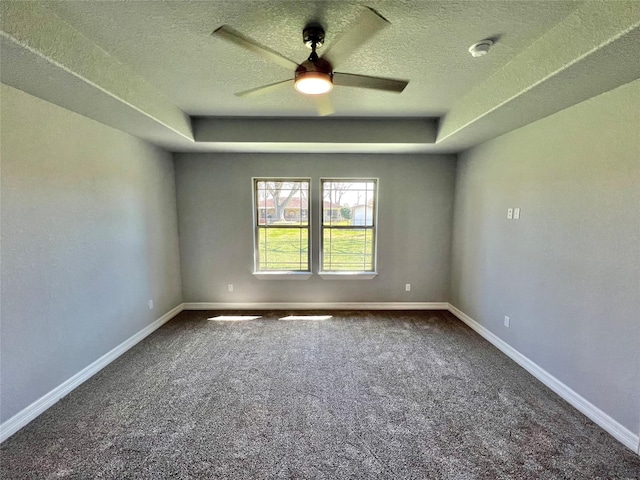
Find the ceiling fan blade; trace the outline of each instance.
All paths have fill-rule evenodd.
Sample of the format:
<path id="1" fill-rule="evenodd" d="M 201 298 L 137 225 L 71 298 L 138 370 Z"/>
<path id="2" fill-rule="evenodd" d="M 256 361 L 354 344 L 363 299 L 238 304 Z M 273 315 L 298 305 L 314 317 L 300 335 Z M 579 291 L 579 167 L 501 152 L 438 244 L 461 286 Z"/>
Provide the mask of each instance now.
<path id="1" fill-rule="evenodd" d="M 264 94 L 269 93 L 287 85 L 288 84 L 293 82 L 293 79 L 289 79 L 282 81 L 271 84 L 265 85 L 248 90 L 236 93 L 235 95 L 239 97 L 247 97 L 260 95 Z"/>
<path id="2" fill-rule="evenodd" d="M 390 24 L 386 19 L 373 9 L 367 7 L 353 25 L 341 36 L 336 41 L 328 47 L 322 58 L 329 61 L 334 68 L 352 54 L 358 48 L 381 30 Z"/>
<path id="3" fill-rule="evenodd" d="M 335 72 L 333 73 L 333 85 L 342 86 L 365 88 L 399 93 L 402 92 L 409 82 L 405 80 L 369 76 Z"/>
<path id="4" fill-rule="evenodd" d="M 294 70 L 298 67 L 297 63 L 287 58 L 275 51 L 254 41 L 250 38 L 243 35 L 229 26 L 224 25 L 213 31 L 211 35 L 220 37 L 222 39 L 235 44 L 245 49 L 257 54 L 270 61 L 290 70 Z"/>
<path id="5" fill-rule="evenodd" d="M 327 94 L 322 95 L 315 95 L 314 98 L 316 105 L 317 111 L 320 116 L 325 116 L 333 114 L 335 111 L 331 102 Z"/>

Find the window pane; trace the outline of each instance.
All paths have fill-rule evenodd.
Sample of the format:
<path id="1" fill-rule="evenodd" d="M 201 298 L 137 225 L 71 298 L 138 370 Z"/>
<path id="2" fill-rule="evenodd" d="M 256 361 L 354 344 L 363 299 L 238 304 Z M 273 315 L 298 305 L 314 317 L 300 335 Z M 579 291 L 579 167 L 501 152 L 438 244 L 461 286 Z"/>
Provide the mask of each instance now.
<path id="1" fill-rule="evenodd" d="M 375 270 L 375 232 L 377 181 L 373 179 L 322 180 L 322 197 L 323 203 L 322 226 L 322 271 L 351 271 L 358 272 Z"/>
<path id="2" fill-rule="evenodd" d="M 309 262 L 309 180 L 281 179 L 275 178 L 269 179 L 255 179 L 256 237 L 256 271 L 303 271 L 307 273 L 310 269 Z"/>
<path id="3" fill-rule="evenodd" d="M 375 194 L 376 182 L 372 180 L 368 181 L 356 180 L 328 180 L 322 182 L 323 208 L 322 222 L 324 226 L 374 226 Z"/>
<path id="4" fill-rule="evenodd" d="M 334 229 L 326 228 L 323 233 L 323 271 L 373 271 L 374 233 L 372 229 L 353 228 L 343 229 Z"/>
<path id="5" fill-rule="evenodd" d="M 286 271 L 309 271 L 308 256 L 308 230 L 305 228 L 296 228 L 260 227 L 259 232 L 258 263 L 257 270 L 263 271 L 267 270 Z"/>
<path id="6" fill-rule="evenodd" d="M 309 189 L 309 181 L 264 180 L 256 181 L 256 203 L 257 213 L 256 217 L 258 225 L 308 225 L 309 217 L 308 201 Z"/>

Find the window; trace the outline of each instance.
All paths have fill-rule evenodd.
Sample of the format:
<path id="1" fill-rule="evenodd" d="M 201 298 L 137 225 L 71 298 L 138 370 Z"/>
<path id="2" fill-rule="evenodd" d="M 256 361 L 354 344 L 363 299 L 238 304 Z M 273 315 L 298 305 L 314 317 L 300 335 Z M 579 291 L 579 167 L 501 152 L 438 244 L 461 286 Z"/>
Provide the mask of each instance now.
<path id="1" fill-rule="evenodd" d="M 281 272 L 285 273 L 310 272 L 309 251 L 310 238 L 309 233 L 309 189 L 310 181 L 306 179 L 284 179 L 263 178 L 254 180 L 255 232 L 255 273 Z"/>
<path id="2" fill-rule="evenodd" d="M 321 272 L 375 272 L 376 213 L 377 205 L 377 180 L 373 179 L 321 179 L 322 201 Z"/>

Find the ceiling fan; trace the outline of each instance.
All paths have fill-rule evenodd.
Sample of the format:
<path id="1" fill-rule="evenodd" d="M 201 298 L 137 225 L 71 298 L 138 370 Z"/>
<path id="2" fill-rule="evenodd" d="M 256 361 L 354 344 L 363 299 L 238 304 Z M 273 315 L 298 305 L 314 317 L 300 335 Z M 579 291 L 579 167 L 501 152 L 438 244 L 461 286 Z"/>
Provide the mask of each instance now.
<path id="1" fill-rule="evenodd" d="M 245 97 L 268 93 L 293 83 L 296 91 L 314 97 L 320 115 L 332 114 L 334 110 L 325 94 L 332 90 L 333 86 L 346 86 L 400 93 L 408 85 L 408 81 L 396 79 L 335 72 L 334 67 L 351 55 L 354 51 L 390 23 L 372 8 L 367 7 L 357 20 L 355 27 L 345 33 L 327 49 L 321 57 L 315 51 L 324 44 L 325 34 L 323 27 L 316 22 L 307 24 L 303 30 L 303 41 L 312 51 L 307 60 L 299 64 L 275 51 L 262 45 L 228 26 L 224 25 L 215 30 L 212 35 L 241 47 L 294 72 L 293 78 L 236 93 L 236 96 Z"/>

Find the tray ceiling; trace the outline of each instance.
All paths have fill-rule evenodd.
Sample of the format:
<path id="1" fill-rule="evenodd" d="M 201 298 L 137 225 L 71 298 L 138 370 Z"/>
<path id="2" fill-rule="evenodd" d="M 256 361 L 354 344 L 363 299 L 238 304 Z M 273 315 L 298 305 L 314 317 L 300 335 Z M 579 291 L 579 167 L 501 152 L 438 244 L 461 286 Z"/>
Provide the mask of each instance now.
<path id="1" fill-rule="evenodd" d="M 457 151 L 582 100 L 639 77 L 640 68 L 630 53 L 638 50 L 638 2 L 518 1 L 474 1 L 374 0 L 347 2 L 263 0 L 259 1 L 90 1 L 3 2 L 1 81 L 174 150 L 224 150 L 223 142 L 199 141 L 197 129 L 203 118 L 249 117 L 267 122 L 272 118 L 316 117 L 315 103 L 292 88 L 253 98 L 238 98 L 233 93 L 290 78 L 294 73 L 210 35 L 215 28 L 225 24 L 300 63 L 310 52 L 302 43 L 301 30 L 310 19 L 321 22 L 326 31 L 325 49 L 352 25 L 365 5 L 374 8 L 392 23 L 337 67 L 342 72 L 409 79 L 409 86 L 400 94 L 337 86 L 329 95 L 337 118 L 360 119 L 426 119 L 424 151 Z M 497 40 L 488 56 L 473 59 L 466 49 L 483 38 Z M 301 137 L 299 151 L 305 150 L 302 144 L 332 144 L 319 127 L 318 138 Z M 603 74 L 598 89 L 589 88 L 590 77 Z M 247 150 L 261 151 L 260 143 L 246 139 Z M 492 125 L 481 124 L 484 117 L 491 117 Z M 408 143 L 399 135 L 397 145 Z"/>

